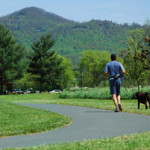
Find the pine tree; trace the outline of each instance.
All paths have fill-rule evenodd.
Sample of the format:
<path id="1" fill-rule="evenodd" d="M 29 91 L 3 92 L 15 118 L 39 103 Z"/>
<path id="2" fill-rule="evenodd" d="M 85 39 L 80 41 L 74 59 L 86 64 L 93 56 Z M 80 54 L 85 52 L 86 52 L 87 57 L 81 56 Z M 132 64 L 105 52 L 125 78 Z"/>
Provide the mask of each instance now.
<path id="1" fill-rule="evenodd" d="M 46 77 L 48 71 L 48 67 L 50 62 L 50 58 L 54 56 L 55 54 L 55 52 L 54 51 L 50 51 L 50 50 L 54 44 L 55 41 L 50 39 L 51 37 L 51 35 L 47 35 L 45 36 L 41 36 L 41 37 L 38 41 L 34 42 L 32 46 L 33 52 L 33 53 L 29 67 L 28 72 L 29 72 L 34 75 L 35 75 L 39 76 L 37 77 L 37 81 L 41 82 L 40 83 L 40 93 L 42 90 L 42 86 L 45 81 L 45 77 Z"/>
<path id="2" fill-rule="evenodd" d="M 71 83 L 73 79 L 73 74 L 71 70 L 70 63 L 65 60 L 62 56 L 60 56 L 53 51 L 51 49 L 55 42 L 55 41 L 51 39 L 51 35 L 47 34 L 49 35 L 43 36 L 41 36 L 41 37 L 38 41 L 33 43 L 32 47 L 33 51 L 33 53 L 29 67 L 28 72 L 32 74 L 32 75 L 36 75 L 36 81 L 39 82 L 40 93 L 43 90 L 64 89 L 62 88 L 68 87 Z M 66 80 L 63 78 L 67 78 L 68 79 L 67 83 Z M 67 85 L 62 85 L 65 84 Z"/>
<path id="3" fill-rule="evenodd" d="M 47 34 L 49 35 L 43 36 L 41 36 L 40 40 L 36 42 L 34 42 L 32 48 L 34 52 L 32 57 L 31 62 L 29 66 L 29 70 L 28 71 L 33 74 L 38 76 L 36 80 L 40 82 L 40 93 L 43 89 L 43 85 L 45 85 L 47 84 L 48 89 L 51 90 L 55 88 L 60 88 L 60 84 L 59 82 L 62 74 L 63 68 L 61 65 L 62 59 L 57 57 L 57 54 L 53 51 L 50 50 L 54 44 L 56 42 L 53 40 L 51 40 L 51 35 Z"/>
<path id="4" fill-rule="evenodd" d="M 20 45 L 18 44 L 16 40 L 14 40 L 12 35 L 10 31 L 7 29 L 6 29 L 4 25 L 0 25 L 0 77 L 1 93 L 3 93 L 3 85 L 9 82 L 11 82 L 15 80 L 16 79 L 20 78 L 22 75 L 23 69 L 22 65 L 23 65 L 21 61 L 22 61 L 23 56 L 24 52 L 24 48 Z"/>

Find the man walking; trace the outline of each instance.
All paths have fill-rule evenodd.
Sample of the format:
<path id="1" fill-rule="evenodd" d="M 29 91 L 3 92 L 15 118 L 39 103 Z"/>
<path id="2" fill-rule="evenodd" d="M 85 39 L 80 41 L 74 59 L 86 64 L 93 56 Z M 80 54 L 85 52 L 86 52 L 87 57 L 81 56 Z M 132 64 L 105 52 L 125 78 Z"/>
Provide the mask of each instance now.
<path id="1" fill-rule="evenodd" d="M 117 57 L 116 59 L 116 54 L 111 54 L 111 60 L 110 62 L 106 64 L 106 66 L 104 70 L 104 75 L 105 75 L 109 74 L 109 81 L 110 89 L 110 93 L 112 96 L 112 98 L 116 107 L 115 109 L 115 113 L 116 112 L 122 111 L 122 107 L 120 101 L 120 96 L 121 80 L 121 76 L 125 74 L 125 72 L 124 68 L 122 64 L 116 61 Z"/>

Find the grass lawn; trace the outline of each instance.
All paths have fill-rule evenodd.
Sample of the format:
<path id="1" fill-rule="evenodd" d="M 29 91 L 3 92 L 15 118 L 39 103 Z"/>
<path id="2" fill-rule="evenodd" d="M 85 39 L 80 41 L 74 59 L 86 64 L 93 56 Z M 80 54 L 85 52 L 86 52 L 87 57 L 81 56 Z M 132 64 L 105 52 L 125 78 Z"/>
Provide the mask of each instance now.
<path id="1" fill-rule="evenodd" d="M 115 108 L 112 100 L 87 99 L 63 99 L 59 98 L 59 94 L 51 93 L 41 93 L 36 94 L 32 94 L 16 95 L 0 95 L 0 101 L 8 102 L 23 103 L 36 103 L 53 104 L 59 104 L 70 105 L 88 107 L 97 108 L 109 110 L 114 110 Z M 149 109 L 147 110 L 145 110 L 145 106 L 142 104 L 140 105 L 140 109 L 137 109 L 137 100 L 121 100 L 122 105 L 123 107 L 123 111 L 125 112 L 141 114 L 146 115 L 150 115 L 150 113 Z"/>
<path id="2" fill-rule="evenodd" d="M 11 103 L 0 102 L 0 137 L 25 134 L 38 133 L 40 132 L 54 129 L 68 124 L 71 122 L 71 119 L 65 116 L 64 116 L 51 112 L 38 109 L 30 108 L 13 104 Z"/>
<path id="3" fill-rule="evenodd" d="M 124 135 L 119 137 L 103 139 L 91 140 L 72 143 L 68 143 L 51 145 L 43 145 L 38 147 L 22 148 L 23 149 L 39 149 L 44 150 L 48 149 L 53 150 L 93 150 L 110 149 L 117 150 L 124 149 L 128 150 L 133 149 L 150 149 L 150 132 L 145 132 L 147 133 L 143 133 L 131 135 Z M 21 111 L 23 106 L 17 106 L 12 104 L 7 103 L 9 102 L 13 102 L 30 103 L 42 103 L 51 104 L 49 103 L 58 104 L 71 105 L 88 107 L 105 109 L 110 110 L 114 110 L 114 105 L 112 100 L 106 100 L 86 99 L 60 99 L 58 94 L 57 94 L 41 93 L 43 94 L 39 94 L 19 95 L 12 95 L 0 96 L 0 100 L 3 102 L 2 104 L 12 105 L 18 108 L 18 113 Z M 121 101 L 123 106 L 124 112 L 136 113 L 144 115 L 150 115 L 150 110 L 145 110 L 145 106 L 141 104 L 141 108 L 139 111 L 137 108 L 137 100 L 123 100 Z M 39 110 L 35 113 L 39 112 Z M 29 132 L 32 131 L 31 129 Z M 30 114 L 32 114 L 31 111 Z M 48 112 L 45 113 L 48 114 Z"/>
<path id="4" fill-rule="evenodd" d="M 17 101 L 21 102 L 24 101 L 28 102 L 28 100 L 48 100 L 59 99 L 59 94 L 51 93 L 52 94 L 48 93 L 39 93 L 35 94 L 21 94 L 7 95 L 0 95 L 0 101 L 15 102 L 19 102 Z"/>
<path id="5" fill-rule="evenodd" d="M 126 135 L 118 137 L 102 139 L 92 140 L 87 140 L 79 142 L 69 143 L 56 144 L 48 145 L 42 145 L 37 147 L 21 148 L 16 149 L 19 150 L 149 150 L 150 148 L 150 132 L 146 132 L 148 133 L 143 133 L 131 135 Z M 14 150 L 14 148 L 10 149 L 8 150 Z"/>

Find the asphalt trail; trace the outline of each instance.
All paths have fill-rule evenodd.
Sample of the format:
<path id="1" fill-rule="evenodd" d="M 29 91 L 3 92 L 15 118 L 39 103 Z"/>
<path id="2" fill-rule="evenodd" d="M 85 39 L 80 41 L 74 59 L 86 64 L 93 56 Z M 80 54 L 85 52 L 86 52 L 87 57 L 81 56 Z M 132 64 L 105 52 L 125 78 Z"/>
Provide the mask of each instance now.
<path id="1" fill-rule="evenodd" d="M 112 111 L 103 110 L 84 107 L 72 106 L 63 105 L 47 104 L 20 104 L 18 105 L 22 105 L 35 108 L 47 110 L 68 116 L 72 118 L 73 122 L 68 126 L 51 131 L 41 133 L 37 134 L 27 135 L 14 136 L 10 137 L 0 138 L 0 149 L 5 148 L 24 147 L 41 145 L 46 144 L 51 144 L 67 142 L 71 142 L 83 140 L 88 139 L 94 139 L 111 137 L 116 136 L 120 136 L 126 134 L 137 133 L 141 132 L 150 131 L 150 116 L 148 116 L 126 113 L 122 112 L 116 113 Z"/>

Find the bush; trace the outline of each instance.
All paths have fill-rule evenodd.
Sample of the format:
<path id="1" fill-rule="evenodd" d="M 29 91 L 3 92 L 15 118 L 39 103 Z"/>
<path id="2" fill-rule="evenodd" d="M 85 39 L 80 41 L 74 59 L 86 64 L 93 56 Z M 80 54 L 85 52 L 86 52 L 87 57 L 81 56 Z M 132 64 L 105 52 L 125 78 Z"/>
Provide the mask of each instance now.
<path id="1" fill-rule="evenodd" d="M 69 90 L 65 90 L 60 94 L 60 98 L 73 98 L 90 99 L 111 99 L 110 90 L 109 92 L 109 87 L 105 87 L 101 88 L 74 88 L 73 90 L 73 88 Z M 122 87 L 121 90 L 121 99 L 126 99 L 124 100 L 132 99 L 136 99 L 135 94 L 137 92 L 137 88 L 126 88 Z M 148 92 L 150 91 L 150 87 L 149 87 L 142 88 L 141 92 Z"/>

